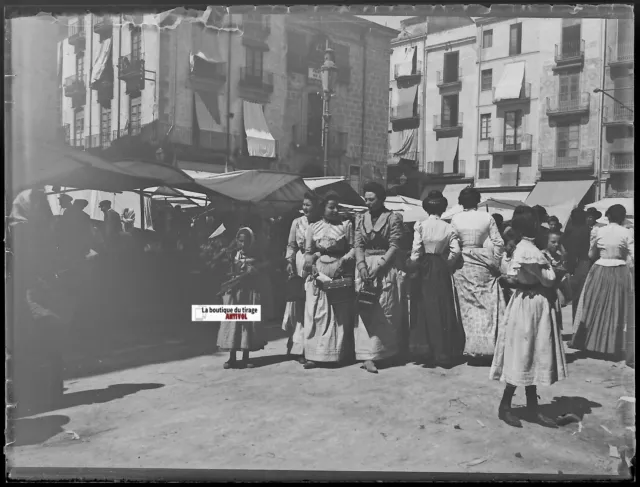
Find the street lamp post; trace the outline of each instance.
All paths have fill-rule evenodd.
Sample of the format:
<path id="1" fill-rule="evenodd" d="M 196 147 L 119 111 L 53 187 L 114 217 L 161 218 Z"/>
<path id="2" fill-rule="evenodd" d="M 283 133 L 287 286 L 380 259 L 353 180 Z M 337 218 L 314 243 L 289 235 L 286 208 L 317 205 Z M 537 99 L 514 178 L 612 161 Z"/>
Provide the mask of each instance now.
<path id="1" fill-rule="evenodd" d="M 334 52 L 329 46 L 329 42 L 327 41 L 324 59 L 324 62 L 321 68 L 323 95 L 323 122 L 324 166 L 324 176 L 328 176 L 328 166 L 329 130 L 331 114 L 330 113 L 330 100 L 335 82 L 337 73 L 337 68 L 334 61 Z"/>

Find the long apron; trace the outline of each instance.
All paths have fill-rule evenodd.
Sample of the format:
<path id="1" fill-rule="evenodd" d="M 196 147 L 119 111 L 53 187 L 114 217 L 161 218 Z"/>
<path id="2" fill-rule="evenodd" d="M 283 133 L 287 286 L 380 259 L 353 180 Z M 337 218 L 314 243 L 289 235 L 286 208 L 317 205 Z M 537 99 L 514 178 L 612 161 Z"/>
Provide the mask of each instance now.
<path id="1" fill-rule="evenodd" d="M 291 333 L 292 346 L 291 353 L 297 355 L 302 355 L 304 352 L 304 325 L 305 299 L 293 302 L 287 302 L 283 319 L 282 328 L 286 332 Z M 298 276 L 305 278 L 307 274 L 304 270 L 305 258 L 304 253 L 300 250 L 295 254 L 296 264 L 296 272 Z M 307 278 L 305 281 L 305 289 L 311 284 Z"/>
<path id="2" fill-rule="evenodd" d="M 395 356 L 398 352 L 399 346 L 398 340 L 402 317 L 402 310 L 398 290 L 399 282 L 398 269 L 393 264 L 379 280 L 381 291 L 378 302 L 372 306 L 359 306 L 354 328 L 355 348 L 356 360 L 381 360 Z M 371 273 L 375 273 L 383 261 L 383 257 L 386 251 L 365 250 L 365 260 L 367 267 Z M 358 276 L 355 282 L 357 291 L 363 288 L 364 283 Z"/>

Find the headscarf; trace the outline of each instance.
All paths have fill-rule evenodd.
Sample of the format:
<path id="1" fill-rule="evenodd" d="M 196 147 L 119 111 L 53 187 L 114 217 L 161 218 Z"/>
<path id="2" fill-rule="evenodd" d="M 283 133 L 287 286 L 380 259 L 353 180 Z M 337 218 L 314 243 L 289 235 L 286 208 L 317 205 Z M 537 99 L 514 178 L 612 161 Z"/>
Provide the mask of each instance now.
<path id="1" fill-rule="evenodd" d="M 238 239 L 241 234 L 245 234 L 244 235 L 249 237 L 249 241 L 245 245 L 245 250 L 249 249 L 254 245 L 255 241 L 255 236 L 253 231 L 248 227 L 242 227 L 237 231 L 236 235 L 236 239 Z"/>
<path id="2" fill-rule="evenodd" d="M 50 206 L 44 191 L 28 189 L 20 192 L 13 202 L 12 209 L 9 220 L 10 227 L 22 223 L 32 222 L 33 223 L 44 222 L 48 219 L 53 216 Z"/>
<path id="3" fill-rule="evenodd" d="M 122 220 L 123 224 L 134 224 L 135 220 L 135 211 L 129 208 L 125 208 L 122 214 Z"/>

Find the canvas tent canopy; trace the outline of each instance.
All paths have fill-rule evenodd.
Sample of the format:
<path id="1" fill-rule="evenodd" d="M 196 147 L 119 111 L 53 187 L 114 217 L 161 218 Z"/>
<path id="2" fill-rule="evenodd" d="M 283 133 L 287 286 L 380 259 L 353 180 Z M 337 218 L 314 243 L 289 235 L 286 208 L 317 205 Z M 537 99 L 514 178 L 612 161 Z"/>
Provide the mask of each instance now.
<path id="1" fill-rule="evenodd" d="M 300 205 L 308 188 L 301 177 L 293 174 L 259 170 L 246 170 L 220 174 L 208 173 L 200 171 L 186 171 L 184 172 L 195 180 L 193 184 L 182 186 L 176 189 L 206 193 L 214 205 L 236 209 L 251 209 L 256 210 L 264 216 L 272 216 L 288 212 Z"/>
<path id="2" fill-rule="evenodd" d="M 329 191 L 334 191 L 341 197 L 341 202 L 349 205 L 360 206 L 364 205 L 364 200 L 352 187 L 346 179 L 346 177 L 319 177 L 317 178 L 305 178 L 304 182 L 312 191 L 321 196 L 325 194 Z"/>

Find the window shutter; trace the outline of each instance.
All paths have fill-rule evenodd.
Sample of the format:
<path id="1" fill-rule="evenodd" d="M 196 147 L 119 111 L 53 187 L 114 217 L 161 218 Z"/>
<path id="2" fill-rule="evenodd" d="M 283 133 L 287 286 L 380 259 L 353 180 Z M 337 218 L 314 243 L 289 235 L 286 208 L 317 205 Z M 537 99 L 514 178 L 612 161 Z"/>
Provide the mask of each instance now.
<path id="1" fill-rule="evenodd" d="M 335 63 L 338 69 L 338 80 L 342 82 L 349 83 L 350 77 L 350 70 L 349 55 L 350 51 L 349 46 L 345 45 L 337 44 L 333 44 L 332 48 L 334 49 Z"/>

